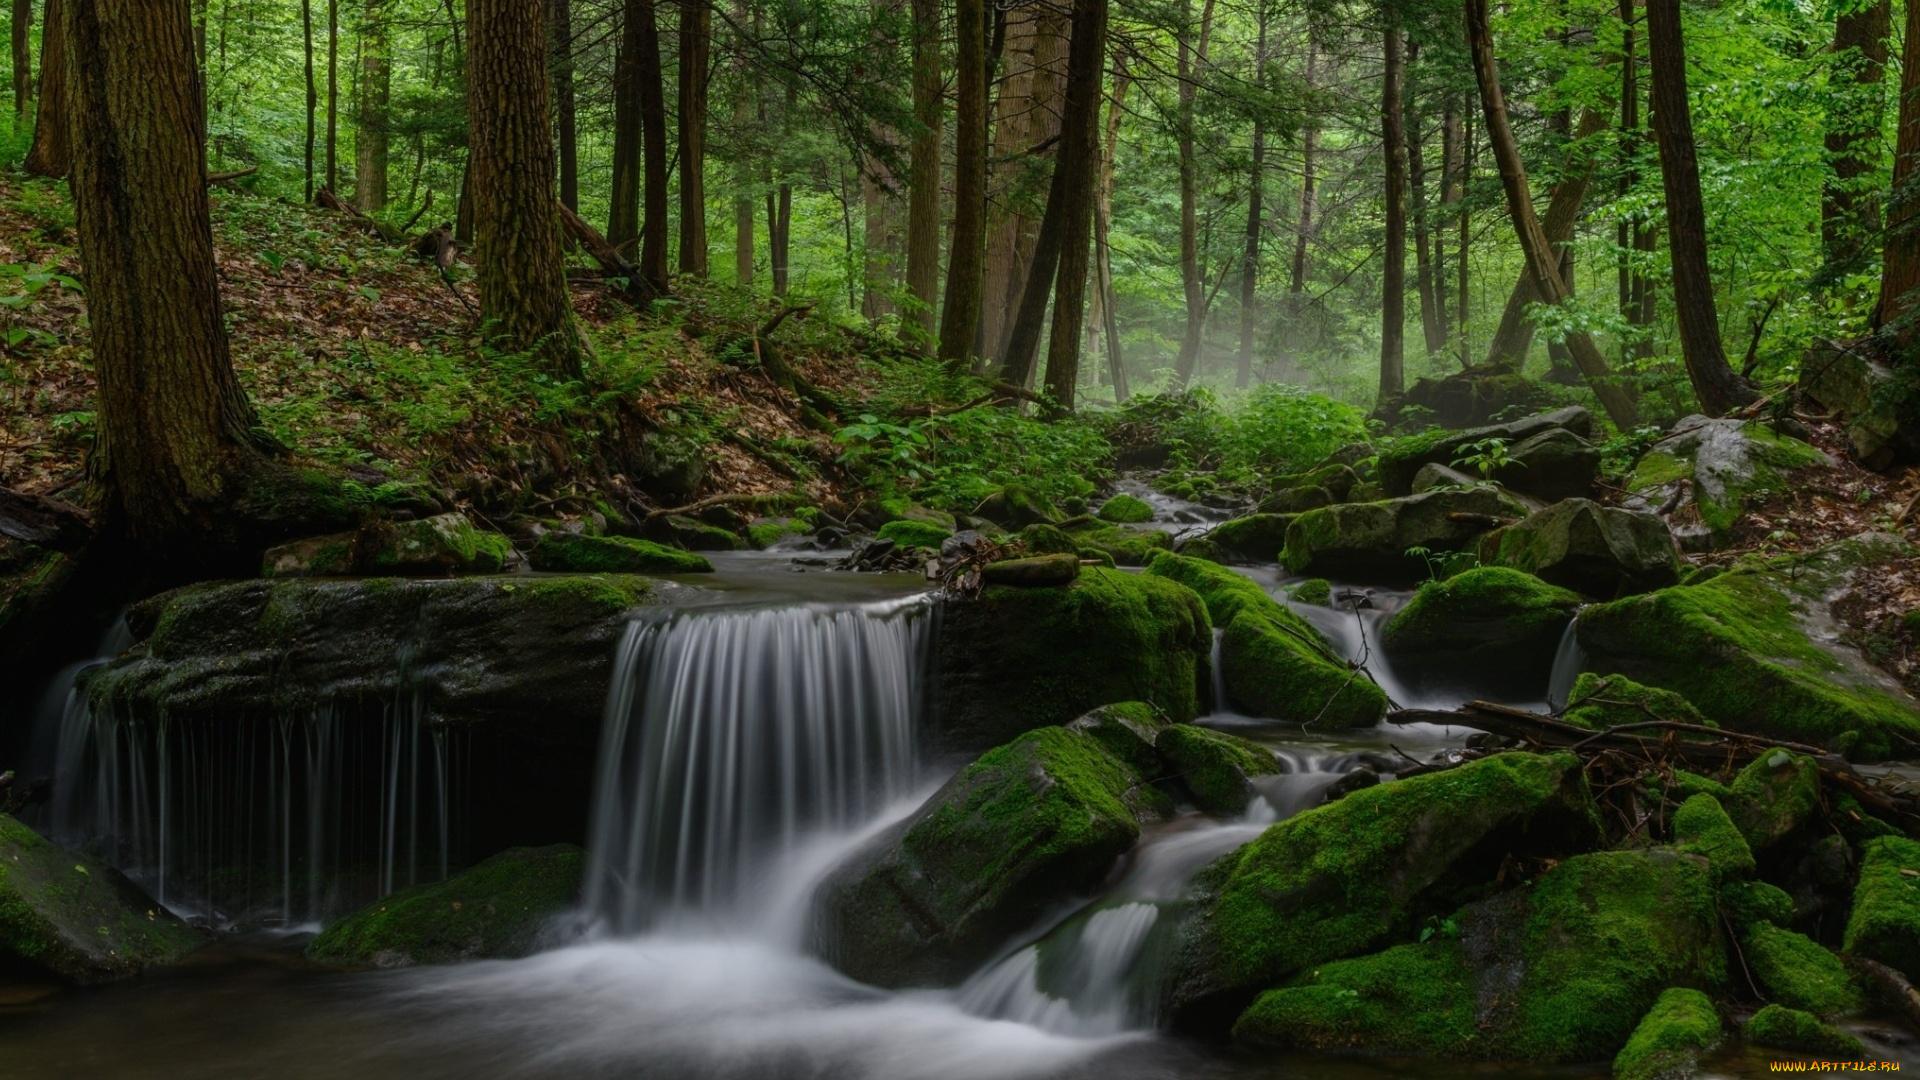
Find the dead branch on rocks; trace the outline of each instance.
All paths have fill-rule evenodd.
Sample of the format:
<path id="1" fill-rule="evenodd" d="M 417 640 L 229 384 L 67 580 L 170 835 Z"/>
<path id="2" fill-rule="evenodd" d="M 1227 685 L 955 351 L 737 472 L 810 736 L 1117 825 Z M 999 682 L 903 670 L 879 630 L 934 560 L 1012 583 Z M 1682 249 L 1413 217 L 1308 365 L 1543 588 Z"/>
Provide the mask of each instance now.
<path id="1" fill-rule="evenodd" d="M 0 487 L 0 535 L 28 542 L 57 551 L 68 552 L 78 550 L 92 536 L 92 522 L 87 512 L 61 500 Z"/>

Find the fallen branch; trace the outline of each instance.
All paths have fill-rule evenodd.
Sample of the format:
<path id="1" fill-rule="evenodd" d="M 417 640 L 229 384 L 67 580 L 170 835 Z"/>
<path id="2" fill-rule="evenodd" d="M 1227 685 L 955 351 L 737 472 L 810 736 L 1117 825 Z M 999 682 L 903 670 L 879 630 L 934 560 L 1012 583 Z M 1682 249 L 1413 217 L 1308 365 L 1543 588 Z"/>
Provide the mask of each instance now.
<path id="1" fill-rule="evenodd" d="M 722 506 L 783 500 L 791 497 L 779 494 L 763 494 L 736 493 L 710 497 L 682 507 L 656 509 L 648 511 L 645 516 L 648 520 L 663 516 L 694 514 L 707 509 Z"/>
<path id="2" fill-rule="evenodd" d="M 416 224 L 431 210 L 434 200 L 434 192 L 430 189 L 426 195 L 426 199 L 421 207 L 401 228 L 401 234 L 410 233 Z"/>
<path id="3" fill-rule="evenodd" d="M 803 315 L 812 311 L 816 305 L 812 303 L 785 307 L 761 327 L 756 336 L 762 338 L 768 337 L 781 326 L 784 321 L 791 316 L 798 314 Z"/>
<path id="4" fill-rule="evenodd" d="M 1842 956 L 1843 962 L 1903 1014 L 1911 1025 L 1920 1027 L 1920 992 L 1898 971 L 1880 962 L 1856 956 Z"/>
<path id="5" fill-rule="evenodd" d="M 565 229 L 608 275 L 623 279 L 627 284 L 622 291 L 631 302 L 644 308 L 657 296 L 638 267 L 632 263 L 596 229 L 571 208 L 560 203 L 559 212 Z"/>
<path id="6" fill-rule="evenodd" d="M 92 534 L 91 518 L 84 510 L 60 500 L 0 487 L 0 535 L 36 544 L 56 551 L 71 552 L 83 546 Z"/>
<path id="7" fill-rule="evenodd" d="M 258 166 L 252 166 L 244 169 L 207 174 L 205 182 L 209 185 L 228 182 L 254 174 L 258 171 Z"/>

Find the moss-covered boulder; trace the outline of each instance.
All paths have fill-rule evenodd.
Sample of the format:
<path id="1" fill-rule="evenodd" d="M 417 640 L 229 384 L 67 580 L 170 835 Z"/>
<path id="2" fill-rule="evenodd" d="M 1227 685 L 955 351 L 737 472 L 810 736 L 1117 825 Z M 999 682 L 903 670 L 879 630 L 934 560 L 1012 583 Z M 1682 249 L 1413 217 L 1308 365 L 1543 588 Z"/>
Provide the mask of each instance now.
<path id="1" fill-rule="evenodd" d="M 952 530 L 931 522 L 908 519 L 897 519 L 881 527 L 877 534 L 880 540 L 890 540 L 903 547 L 917 547 L 937 552 L 945 541 L 953 535 Z"/>
<path id="2" fill-rule="evenodd" d="M 1744 1038 L 1751 1045 L 1837 1059 L 1858 1060 L 1864 1058 L 1864 1049 L 1857 1038 L 1823 1022 L 1812 1014 L 1780 1004 L 1769 1004 L 1753 1015 L 1743 1029 Z"/>
<path id="3" fill-rule="evenodd" d="M 935 680 L 940 743 L 948 748 L 980 750 L 1040 726 L 1064 724 L 1101 705 L 1121 701 L 1144 701 L 1158 707 L 1173 721 L 1190 720 L 1199 714 L 1200 688 L 1208 674 L 1211 640 L 1205 606 L 1191 590 L 1158 577 L 1083 566 L 1072 584 L 1045 588 L 987 587 L 976 600 L 950 601 L 943 606 Z"/>
<path id="4" fill-rule="evenodd" d="M 1087 732 L 1052 726 L 1032 731 L 971 763 L 909 819 L 870 842 L 832 873 L 816 894 L 816 924 L 823 953 L 841 971 L 864 982 L 884 987 L 939 986 L 957 983 L 1053 904 L 1092 891 L 1140 835 L 1140 814 L 1155 810 L 1155 791 Z"/>
<path id="5" fill-rule="evenodd" d="M 1041 495 L 1023 487 L 1011 486 L 987 496 L 973 509 L 971 516 L 985 519 L 1003 528 L 1016 531 L 1032 524 L 1058 522 L 1063 516 L 1057 507 Z"/>
<path id="6" fill-rule="evenodd" d="M 1754 880 L 1730 880 L 1722 883 L 1719 894 L 1721 911 L 1735 929 L 1743 931 L 1761 923 L 1784 925 L 1791 921 L 1794 911 L 1792 898 L 1783 890 L 1767 882 Z"/>
<path id="7" fill-rule="evenodd" d="M 1612 1072 L 1613 1080 L 1672 1080 L 1693 1075 L 1699 1056 L 1718 1045 L 1722 1031 L 1721 1019 L 1711 999 L 1699 990 L 1676 987 L 1664 992 L 1634 1030 L 1625 1047 L 1614 1058 Z"/>
<path id="8" fill-rule="evenodd" d="M 1095 516 L 1102 520 L 1118 524 L 1143 524 L 1153 520 L 1154 514 L 1152 506 L 1144 500 L 1130 494 L 1120 493 L 1110 498 L 1100 506 Z"/>
<path id="9" fill-rule="evenodd" d="M 1307 511 L 1332 505 L 1338 501 L 1330 491 L 1323 487 L 1308 485 L 1304 485 L 1278 491 L 1261 500 L 1257 508 L 1260 513 L 1266 515 L 1296 515 Z"/>
<path id="10" fill-rule="evenodd" d="M 1166 763 L 1158 747 L 1161 734 L 1172 727 L 1189 725 L 1173 725 L 1157 708 L 1142 702 L 1124 702 L 1100 707 L 1066 725 L 1070 730 L 1090 736 L 1111 754 L 1143 776 L 1157 778 L 1163 773 Z"/>
<path id="11" fill-rule="evenodd" d="M 548 532 L 528 551 L 529 562 L 535 570 L 564 573 L 689 573 L 712 572 L 713 566 L 704 556 L 650 541 L 627 537 Z"/>
<path id="12" fill-rule="evenodd" d="M 1450 921 L 1452 930 L 1375 955 L 1321 964 L 1261 997 L 1237 1022 L 1235 1036 L 1243 1041 L 1301 1049 L 1352 1049 L 1449 1057 L 1559 1062 L 1605 1059 L 1619 1052 L 1668 987 L 1716 987 L 1726 976 L 1708 867 L 1696 857 L 1659 849 L 1592 853 L 1568 859 L 1531 884 L 1464 907 Z"/>
<path id="13" fill-rule="evenodd" d="M 1287 589 L 1287 598 L 1295 603 L 1324 607 L 1331 607 L 1333 603 L 1331 583 L 1323 578 L 1313 578 L 1293 586 Z"/>
<path id="14" fill-rule="evenodd" d="M 1286 545 L 1278 557 L 1289 571 L 1350 580 L 1405 581 L 1425 577 L 1426 561 L 1410 549 L 1421 548 L 1433 553 L 1469 549 L 1486 531 L 1526 516 L 1527 508 L 1493 488 L 1477 488 L 1463 491 L 1445 490 L 1375 502 L 1334 505 L 1298 515 L 1288 527 Z"/>
<path id="15" fill-rule="evenodd" d="M 1724 878 L 1746 877 L 1756 869 L 1756 863 L 1751 849 L 1717 798 L 1707 792 L 1690 796 L 1676 811 L 1671 822 L 1676 849 L 1707 859 L 1717 876 Z"/>
<path id="16" fill-rule="evenodd" d="M 1386 715 L 1386 695 L 1366 677 L 1337 658 L 1326 639 L 1316 628 L 1275 600 L 1249 578 L 1212 563 L 1170 554 L 1156 555 L 1147 574 L 1176 581 L 1200 594 L 1213 625 L 1225 628 L 1220 647 L 1221 674 L 1229 705 L 1242 714 L 1325 728 L 1370 727 Z"/>
<path id="17" fill-rule="evenodd" d="M 1742 940 L 1742 956 L 1749 971 L 1766 997 L 1783 1005 L 1827 1018 L 1857 1011 L 1864 1004 L 1862 994 L 1840 958 L 1804 935 L 1766 923 L 1752 927 Z"/>
<path id="18" fill-rule="evenodd" d="M 1707 726 L 1716 726 L 1681 695 L 1670 691 L 1645 686 L 1619 675 L 1602 676 L 1582 671 L 1569 692 L 1561 718 L 1564 722 L 1597 731 L 1624 724 L 1643 722 L 1655 719 Z"/>
<path id="19" fill-rule="evenodd" d="M 1801 363 L 1799 389 L 1843 420 L 1854 457 L 1869 469 L 1881 470 L 1901 461 L 1920 460 L 1920 392 L 1895 368 L 1868 354 L 1865 349 L 1829 341 L 1817 341 Z"/>
<path id="20" fill-rule="evenodd" d="M 1667 511 L 1676 533 L 1690 549 L 1723 545 L 1740 517 L 1766 497 L 1790 490 L 1795 470 L 1832 463 L 1823 452 L 1799 440 L 1777 434 L 1761 422 L 1693 415 L 1675 422 L 1673 434 L 1655 444 L 1636 464 L 1628 485 L 1631 496 L 1624 504 L 1630 509 L 1675 508 Z"/>
<path id="21" fill-rule="evenodd" d="M 1515 568 L 1590 596 L 1609 599 L 1678 584 L 1680 561 L 1667 524 L 1655 514 L 1601 506 L 1587 499 L 1568 499 L 1540 510 L 1511 525 L 1489 532 L 1479 540 L 1478 557 L 1483 565 Z"/>
<path id="22" fill-rule="evenodd" d="M 651 539 L 692 551 L 723 551 L 740 550 L 746 543 L 731 530 L 710 524 L 688 515 L 671 514 L 647 520 L 644 530 Z"/>
<path id="23" fill-rule="evenodd" d="M 1069 529 L 1067 533 L 1080 548 L 1096 550 L 1108 556 L 1119 566 L 1137 567 L 1147 565 L 1156 554 L 1163 551 L 1172 551 L 1175 542 L 1171 533 L 1155 529 L 1126 529 L 1095 521 L 1088 521 Z"/>
<path id="24" fill-rule="evenodd" d="M 1907 751 L 1920 741 L 1920 709 L 1898 684 L 1824 629 L 1831 617 L 1826 606 L 1861 566 L 1889 559 L 1912 559 L 1914 549 L 1897 538 L 1867 534 L 1792 560 L 1749 564 L 1700 584 L 1666 589 L 1584 609 L 1577 622 L 1578 641 L 1588 652 L 1588 671 L 1615 674 L 1682 694 L 1704 714 L 1728 728 L 1842 750 L 1858 760 L 1876 760 Z"/>
<path id="25" fill-rule="evenodd" d="M 1389 496 L 1404 496 L 1410 493 L 1413 479 L 1422 466 L 1431 462 L 1449 466 L 1465 454 L 1470 444 L 1497 439 L 1512 447 L 1545 432 L 1561 428 L 1582 439 L 1592 438 L 1595 430 L 1592 415 L 1584 407 L 1573 406 L 1526 417 L 1519 420 L 1458 431 L 1437 431 L 1395 439 L 1380 450 L 1377 467 L 1378 481 Z"/>
<path id="26" fill-rule="evenodd" d="M 1243 814 L 1254 793 L 1250 778 L 1280 773 L 1279 764 L 1272 751 L 1241 737 L 1188 724 L 1171 725 L 1160 732 L 1156 747 L 1164 761 L 1200 809 L 1212 814 L 1227 816 Z"/>
<path id="27" fill-rule="evenodd" d="M 1076 581 L 1081 567 L 1081 557 L 1076 553 L 1062 553 L 1031 556 L 993 562 L 982 568 L 982 581 L 986 587 L 1001 586 L 1019 588 L 1063 587 Z"/>
<path id="28" fill-rule="evenodd" d="M 586 856 L 578 847 L 562 844 L 538 848 L 517 848 L 502 852 L 442 882 L 405 889 L 334 923 L 310 943 L 306 955 L 324 963 L 381 968 L 529 956 L 555 937 L 554 924 L 578 902 Z"/>
<path id="29" fill-rule="evenodd" d="M 1270 563 L 1276 561 L 1285 543 L 1286 533 L 1295 515 L 1275 513 L 1261 513 L 1233 519 L 1216 526 L 1205 534 L 1205 538 L 1227 554 L 1237 559 L 1251 562 Z"/>
<path id="30" fill-rule="evenodd" d="M 1906 974 L 1912 980 L 1920 981 L 1920 843 L 1904 837 L 1880 837 L 1866 843 L 1843 942 L 1844 952 L 1882 962 Z"/>
<path id="31" fill-rule="evenodd" d="M 95 984 L 135 975 L 151 968 L 171 964 L 207 939 L 150 898 L 118 871 L 90 857 L 58 847 L 12 817 L 0 813 L 0 966 L 11 959 L 74 984 Z"/>
<path id="32" fill-rule="evenodd" d="M 1509 851 L 1576 849 L 1597 835 L 1597 822 L 1578 761 L 1573 757 L 1507 753 L 1450 770 L 1368 788 L 1274 825 L 1252 842 L 1211 865 L 1196 881 L 1172 982 L 1170 1004 L 1176 1024 L 1202 1030 L 1227 1024 L 1260 991 L 1324 961 L 1359 954 L 1411 932 L 1418 918 L 1452 910 L 1460 898 L 1452 890 L 1490 881 Z"/>
<path id="33" fill-rule="evenodd" d="M 477 528 L 461 514 L 451 513 L 407 521 L 378 520 L 354 531 L 296 541 L 269 550 L 263 558 L 262 577 L 314 577 L 355 575 L 432 576 L 499 573 L 512 555 L 512 542 L 501 533 Z"/>
<path id="34" fill-rule="evenodd" d="M 1515 570 L 1486 566 L 1422 585 L 1410 602 L 1388 619 L 1381 631 L 1381 645 L 1397 671 L 1422 684 L 1458 684 L 1464 676 L 1479 688 L 1491 679 L 1520 692 L 1537 692 L 1546 684 L 1563 632 L 1581 603 L 1580 596 Z"/>
<path id="35" fill-rule="evenodd" d="M 1492 470 L 1492 479 L 1512 491 L 1547 502 L 1589 495 L 1600 468 L 1601 456 L 1599 448 L 1565 428 L 1553 428 L 1513 443 L 1506 451 L 1506 460 Z"/>
<path id="36" fill-rule="evenodd" d="M 1790 837 L 1821 808 L 1818 766 L 1811 758 L 1775 749 L 1755 759 L 1740 771 L 1723 800 L 1730 816 L 1754 852 L 1765 852 Z"/>

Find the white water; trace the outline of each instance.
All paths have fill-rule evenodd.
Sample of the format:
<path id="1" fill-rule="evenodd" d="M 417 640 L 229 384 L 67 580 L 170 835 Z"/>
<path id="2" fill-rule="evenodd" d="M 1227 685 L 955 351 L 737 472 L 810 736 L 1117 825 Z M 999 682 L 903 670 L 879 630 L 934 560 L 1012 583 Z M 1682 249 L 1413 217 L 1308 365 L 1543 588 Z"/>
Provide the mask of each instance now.
<path id="1" fill-rule="evenodd" d="M 1551 709 L 1556 712 L 1565 707 L 1580 674 L 1585 670 L 1588 660 L 1586 651 L 1578 642 L 1577 634 L 1578 616 L 1567 625 L 1557 651 L 1549 681 L 1548 702 Z"/>

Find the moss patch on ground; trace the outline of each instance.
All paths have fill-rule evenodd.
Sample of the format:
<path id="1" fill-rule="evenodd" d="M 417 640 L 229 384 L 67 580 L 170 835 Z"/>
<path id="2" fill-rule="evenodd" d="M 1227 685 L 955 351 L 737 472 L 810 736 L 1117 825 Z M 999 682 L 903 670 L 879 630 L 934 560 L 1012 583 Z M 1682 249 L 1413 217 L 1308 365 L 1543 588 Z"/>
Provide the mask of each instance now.
<path id="1" fill-rule="evenodd" d="M 1778 1003 L 1823 1017 L 1831 1017 L 1857 1011 L 1864 1004 L 1861 993 L 1839 958 L 1806 936 L 1769 924 L 1758 924 L 1748 931 L 1742 943 L 1743 958 L 1762 991 Z"/>
<path id="2" fill-rule="evenodd" d="M 1779 1004 L 1768 1004 L 1748 1020 L 1743 1033 L 1748 1043 L 1758 1046 L 1841 1059 L 1861 1059 L 1865 1053 L 1858 1039 L 1823 1022 L 1815 1015 Z"/>
<path id="3" fill-rule="evenodd" d="M 1151 505 L 1144 500 L 1129 494 L 1121 493 L 1114 496 L 1101 505 L 1096 514 L 1099 519 L 1118 524 L 1143 524 L 1153 520 L 1154 512 Z"/>

